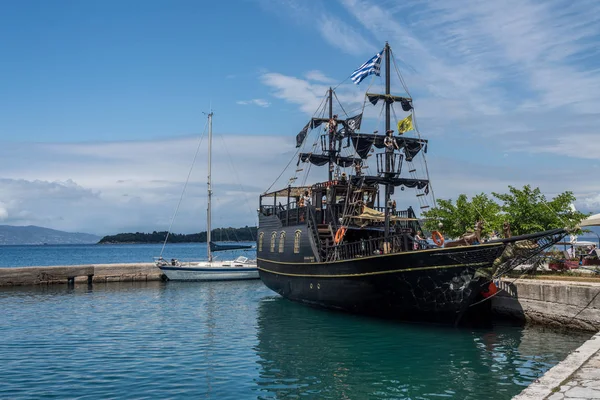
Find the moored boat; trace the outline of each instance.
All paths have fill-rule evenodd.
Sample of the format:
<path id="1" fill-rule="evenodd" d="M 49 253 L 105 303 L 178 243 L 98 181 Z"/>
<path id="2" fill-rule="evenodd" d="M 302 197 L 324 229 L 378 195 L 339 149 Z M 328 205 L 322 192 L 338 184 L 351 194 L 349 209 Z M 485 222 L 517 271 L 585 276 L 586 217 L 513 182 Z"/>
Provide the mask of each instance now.
<path id="1" fill-rule="evenodd" d="M 225 280 L 236 280 L 259 279 L 259 276 L 256 261 L 244 256 L 240 256 L 233 260 L 213 260 L 213 252 L 221 251 L 251 249 L 253 245 L 246 245 L 239 243 L 234 243 L 222 244 L 216 243 L 211 240 L 211 227 L 212 213 L 211 209 L 212 189 L 211 173 L 212 163 L 212 122 L 213 112 L 208 113 L 208 154 L 207 209 L 207 260 L 183 262 L 177 259 L 166 260 L 161 256 L 156 258 L 155 263 L 169 280 L 178 281 L 202 281 Z"/>
<path id="2" fill-rule="evenodd" d="M 328 180 L 300 186 L 291 186 L 298 178 L 292 177 L 288 186 L 260 195 L 257 259 L 260 278 L 269 288 L 288 299 L 322 307 L 394 318 L 458 322 L 466 315 L 478 309 L 485 312 L 490 302 L 481 301 L 491 294 L 493 279 L 534 257 L 566 235 L 564 228 L 518 237 L 510 237 L 482 243 L 477 234 L 463 236 L 457 241 L 445 244 L 441 232 L 432 232 L 435 246 L 420 238 L 418 233 L 422 230 L 419 217 L 412 207 L 402 210 L 396 210 L 395 189 L 414 189 L 421 210 L 428 208 L 427 199 L 433 197 L 426 165 L 420 177 L 413 161 L 427 151 L 428 140 L 421 138 L 414 126 L 413 102 L 412 97 L 392 95 L 390 89 L 391 50 L 387 42 L 385 48 L 353 73 L 352 80 L 358 84 L 369 75 L 379 75 L 381 61 L 385 59 L 385 94 L 365 93 L 365 101 L 375 105 L 382 100 L 385 114 L 385 134 L 360 132 L 363 113 L 340 120 L 333 112 L 334 91 L 330 88 L 327 95 L 328 116 L 313 117 L 297 136 L 296 147 L 306 147 L 308 134 L 324 124 L 326 133 L 317 136 L 309 151 L 298 152 L 298 172 L 304 171 L 303 165 L 328 166 Z M 394 105 L 399 105 L 408 116 L 398 121 L 396 136 L 390 125 Z M 377 165 L 371 170 L 366 161 Z M 409 138 L 409 130 L 418 134 Z"/>

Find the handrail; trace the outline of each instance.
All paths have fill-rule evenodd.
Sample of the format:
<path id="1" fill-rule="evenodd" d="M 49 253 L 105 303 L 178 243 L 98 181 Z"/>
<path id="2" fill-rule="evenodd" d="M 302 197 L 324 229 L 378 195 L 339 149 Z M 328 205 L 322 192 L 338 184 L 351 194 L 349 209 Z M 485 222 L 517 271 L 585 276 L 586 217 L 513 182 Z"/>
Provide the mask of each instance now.
<path id="1" fill-rule="evenodd" d="M 376 237 L 378 238 L 366 239 L 362 239 L 358 241 L 325 247 L 326 259 L 330 261 L 351 259 L 363 257 L 380 254 L 383 254 L 383 249 L 384 237 Z M 403 251 L 402 240 L 406 235 L 394 235 L 389 237 L 388 240 L 391 244 L 391 253 L 398 253 Z"/>
<path id="2" fill-rule="evenodd" d="M 316 211 L 315 207 L 311 205 L 306 205 L 307 215 L 307 224 L 310 231 L 312 240 L 310 241 L 313 252 L 317 261 L 321 261 L 321 249 L 322 247 L 319 238 L 318 230 L 317 226 L 318 226 L 316 218 Z"/>

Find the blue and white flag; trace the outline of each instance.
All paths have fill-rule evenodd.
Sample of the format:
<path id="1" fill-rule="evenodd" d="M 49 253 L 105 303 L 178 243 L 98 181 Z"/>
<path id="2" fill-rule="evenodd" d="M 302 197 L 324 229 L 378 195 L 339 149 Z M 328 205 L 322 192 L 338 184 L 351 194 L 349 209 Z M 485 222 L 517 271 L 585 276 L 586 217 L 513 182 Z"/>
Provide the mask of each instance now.
<path id="1" fill-rule="evenodd" d="M 380 73 L 380 66 L 382 58 L 383 50 L 378 53 L 369 60 L 363 64 L 351 74 L 351 80 L 356 84 L 358 84 L 365 78 L 369 75 L 374 74 L 379 77 Z"/>

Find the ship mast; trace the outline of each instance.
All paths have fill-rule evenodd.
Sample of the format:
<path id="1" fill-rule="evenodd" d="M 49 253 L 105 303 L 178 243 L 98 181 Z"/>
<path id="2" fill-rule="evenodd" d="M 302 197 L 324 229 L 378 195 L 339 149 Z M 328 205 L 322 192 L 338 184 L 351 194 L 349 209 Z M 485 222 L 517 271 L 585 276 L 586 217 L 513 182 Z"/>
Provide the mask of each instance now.
<path id="1" fill-rule="evenodd" d="M 211 180 L 211 160 L 212 148 L 212 118 L 213 114 L 212 111 L 208 114 L 208 168 L 207 191 L 208 196 L 207 217 L 207 250 L 208 262 L 212 262 L 212 256 L 210 247 L 211 237 L 211 199 L 212 195 Z"/>
<path id="2" fill-rule="evenodd" d="M 329 132 L 329 174 L 328 172 L 329 181 L 332 181 L 333 176 L 333 172 L 334 166 L 333 167 L 334 136 L 335 132 L 330 127 L 328 128 Z M 329 121 L 331 121 L 333 117 L 333 104 L 332 99 L 333 91 L 330 86 L 328 95 L 329 109 Z"/>
<path id="3" fill-rule="evenodd" d="M 385 198 L 384 205 L 385 209 L 384 218 L 384 242 L 388 241 L 390 226 L 390 217 L 389 219 L 391 189 L 392 187 L 387 181 L 385 184 Z M 386 42 L 384 50 L 385 54 L 385 96 L 390 95 L 390 48 L 388 42 Z M 391 103 L 387 100 L 385 103 L 385 135 L 390 129 L 390 111 Z M 390 163 L 386 162 L 385 175 L 389 177 L 392 172 L 390 169 Z"/>

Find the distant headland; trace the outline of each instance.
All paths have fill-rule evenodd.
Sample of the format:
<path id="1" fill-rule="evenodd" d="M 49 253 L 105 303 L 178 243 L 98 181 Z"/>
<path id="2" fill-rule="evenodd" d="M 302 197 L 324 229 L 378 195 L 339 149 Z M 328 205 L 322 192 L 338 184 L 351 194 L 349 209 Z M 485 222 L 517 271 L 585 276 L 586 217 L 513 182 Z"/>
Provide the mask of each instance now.
<path id="1" fill-rule="evenodd" d="M 140 244 L 163 243 L 167 235 L 168 231 L 154 232 L 150 233 L 143 233 L 139 232 L 131 233 L 121 233 L 114 235 L 105 236 L 98 241 L 98 244 Z M 246 226 L 242 228 L 219 228 L 211 230 L 213 241 L 256 241 L 257 228 Z M 203 242 L 207 242 L 207 231 L 190 234 L 183 234 L 169 233 L 167 243 L 182 243 Z"/>
<path id="2" fill-rule="evenodd" d="M 69 244 L 95 244 L 100 240 L 100 236 L 86 233 L 74 233 L 61 231 L 32 225 L 24 226 L 0 225 L 0 245 L 46 245 Z"/>

